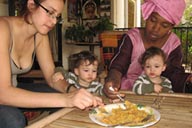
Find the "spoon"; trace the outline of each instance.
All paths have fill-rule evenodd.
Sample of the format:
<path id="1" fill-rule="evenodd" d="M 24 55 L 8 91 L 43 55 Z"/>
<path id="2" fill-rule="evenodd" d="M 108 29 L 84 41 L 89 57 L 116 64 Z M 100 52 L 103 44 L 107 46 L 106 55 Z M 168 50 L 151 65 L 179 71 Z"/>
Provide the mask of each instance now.
<path id="1" fill-rule="evenodd" d="M 115 95 L 123 102 L 125 101 L 120 95 L 120 94 Z M 111 86 L 110 85 L 109 90 L 114 91 L 115 91 L 113 87 Z"/>

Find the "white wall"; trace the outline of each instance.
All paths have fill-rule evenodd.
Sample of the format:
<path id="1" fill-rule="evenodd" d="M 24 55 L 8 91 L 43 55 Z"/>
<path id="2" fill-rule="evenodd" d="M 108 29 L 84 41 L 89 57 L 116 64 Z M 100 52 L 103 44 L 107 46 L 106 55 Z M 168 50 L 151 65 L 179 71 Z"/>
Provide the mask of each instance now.
<path id="1" fill-rule="evenodd" d="M 0 16 L 8 16 L 8 5 L 3 3 L 0 3 Z"/>
<path id="2" fill-rule="evenodd" d="M 66 42 L 64 38 L 65 29 L 69 26 L 70 26 L 74 23 L 69 23 L 67 20 L 67 2 L 66 0 L 65 6 L 63 11 L 63 15 L 62 16 L 64 20 L 64 23 L 62 24 L 63 28 L 62 27 L 63 35 L 62 33 L 63 37 L 62 35 L 63 42 L 62 40 L 63 52 L 62 56 L 63 58 L 63 65 L 65 69 L 68 69 L 68 58 L 70 54 L 71 56 L 71 54 L 79 52 L 83 50 L 89 50 L 89 46 L 83 46 L 71 45 L 64 43 Z M 100 58 L 100 51 L 99 46 L 95 46 L 94 51 L 94 52 L 96 55 L 97 56 Z"/>

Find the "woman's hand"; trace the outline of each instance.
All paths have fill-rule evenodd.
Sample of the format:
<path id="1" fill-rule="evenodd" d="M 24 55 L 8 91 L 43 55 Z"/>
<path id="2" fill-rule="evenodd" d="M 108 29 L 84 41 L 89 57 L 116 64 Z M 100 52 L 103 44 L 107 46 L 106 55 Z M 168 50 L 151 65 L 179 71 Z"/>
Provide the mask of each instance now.
<path id="1" fill-rule="evenodd" d="M 105 95 L 111 99 L 115 99 L 118 97 L 116 96 L 118 92 L 118 85 L 114 85 L 116 84 L 112 81 L 107 81 L 104 86 L 103 91 Z M 110 90 L 110 87 L 114 88 L 114 91 Z M 116 88 L 116 86 L 117 86 L 117 87 Z"/>
<path id="2" fill-rule="evenodd" d="M 112 69 L 111 71 L 110 69 L 108 76 L 104 85 L 103 91 L 105 95 L 109 98 L 114 100 L 117 99 L 118 99 L 117 94 L 118 94 L 122 97 L 126 96 L 123 94 L 121 94 L 118 92 L 120 88 L 121 77 L 121 73 L 116 70 Z M 115 90 L 110 90 L 110 88 L 111 87 Z"/>
<path id="3" fill-rule="evenodd" d="M 118 84 L 112 81 L 107 81 L 109 82 L 106 82 L 104 86 L 103 91 L 107 97 L 111 99 L 112 101 L 113 102 L 117 100 L 119 101 L 119 97 L 118 99 L 117 94 L 118 94 L 122 97 L 126 96 L 124 94 L 120 94 L 119 92 L 120 84 Z M 113 89 L 112 91 L 110 88 L 111 86 Z"/>
<path id="4" fill-rule="evenodd" d="M 118 100 L 119 102 L 119 98 L 117 96 L 118 93 L 121 97 L 125 97 L 125 96 L 124 94 L 120 94 L 119 91 L 120 87 L 121 79 L 122 74 L 118 71 L 114 69 L 111 69 L 108 74 L 107 78 L 106 78 L 103 90 L 104 93 L 110 100 L 114 101 Z M 110 90 L 110 87 L 114 88 L 112 89 L 114 90 Z"/>
<path id="5" fill-rule="evenodd" d="M 80 90 L 70 93 L 68 93 L 67 102 L 69 103 L 67 103 L 68 105 L 66 106 L 71 107 L 76 107 L 82 109 L 84 109 L 88 107 L 95 107 L 104 105 L 102 99 L 99 97 L 93 95 L 86 90 L 84 89 L 78 89 Z"/>

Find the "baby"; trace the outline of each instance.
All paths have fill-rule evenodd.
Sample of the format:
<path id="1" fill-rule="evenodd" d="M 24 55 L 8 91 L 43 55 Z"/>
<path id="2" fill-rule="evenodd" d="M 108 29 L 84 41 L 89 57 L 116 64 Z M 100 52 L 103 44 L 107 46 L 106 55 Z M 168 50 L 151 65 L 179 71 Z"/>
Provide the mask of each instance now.
<path id="1" fill-rule="evenodd" d="M 172 90 L 172 86 L 170 80 L 160 75 L 166 68 L 166 56 L 164 52 L 160 49 L 156 47 L 150 47 L 144 52 L 140 59 L 141 59 L 140 62 L 143 68 L 144 72 L 144 74 L 140 75 L 133 85 L 133 91 L 137 94 L 142 94 L 156 92 L 156 93 L 163 92 L 173 92 Z"/>
<path id="2" fill-rule="evenodd" d="M 63 79 L 63 77 L 65 78 L 69 85 L 66 90 L 66 92 L 72 91 L 75 89 L 84 88 L 88 90 L 88 91 L 92 93 L 96 93 L 100 95 L 103 95 L 102 88 L 103 90 L 103 86 L 100 82 L 96 81 L 98 71 L 98 67 L 99 63 L 97 57 L 92 53 L 88 51 L 83 51 L 78 53 L 77 53 L 70 56 L 71 60 L 70 67 L 71 67 L 71 71 L 68 72 L 63 69 L 62 67 L 58 67 L 56 68 L 56 72 L 53 76 L 53 80 L 56 81 L 60 79 Z"/>

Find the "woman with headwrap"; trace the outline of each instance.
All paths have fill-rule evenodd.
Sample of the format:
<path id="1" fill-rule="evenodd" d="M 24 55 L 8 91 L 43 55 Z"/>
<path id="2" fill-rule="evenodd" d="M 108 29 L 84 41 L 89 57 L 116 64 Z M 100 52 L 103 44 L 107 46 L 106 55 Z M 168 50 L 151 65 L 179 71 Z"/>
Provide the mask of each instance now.
<path id="1" fill-rule="evenodd" d="M 184 86 L 187 81 L 191 82 L 192 75 L 185 73 L 184 69 L 181 64 L 182 64 L 182 48 L 180 40 L 175 34 L 171 31 L 174 26 L 179 24 L 185 8 L 185 0 L 146 0 L 142 6 L 142 12 L 143 16 L 146 21 L 146 25 L 145 28 L 134 28 L 130 30 L 122 37 L 121 42 L 112 58 L 109 66 L 109 70 L 104 89 L 105 94 L 110 98 L 115 99 L 119 89 L 127 90 L 131 90 L 134 82 L 138 76 L 142 74 L 143 72 L 142 68 L 138 61 L 141 54 L 149 47 L 154 46 L 162 49 L 167 55 L 167 66 L 166 70 L 161 75 L 168 78 L 172 83 L 174 93 L 175 92 L 185 92 L 185 86 Z M 117 90 L 115 91 L 110 91 L 109 88 L 111 86 Z"/>

